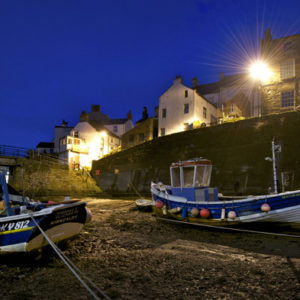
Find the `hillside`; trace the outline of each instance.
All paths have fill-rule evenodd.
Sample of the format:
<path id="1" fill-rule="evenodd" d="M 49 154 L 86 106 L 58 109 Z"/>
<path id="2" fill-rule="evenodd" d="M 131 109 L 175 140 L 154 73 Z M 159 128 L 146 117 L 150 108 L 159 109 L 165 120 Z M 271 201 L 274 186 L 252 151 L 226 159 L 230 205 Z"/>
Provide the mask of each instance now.
<path id="1" fill-rule="evenodd" d="M 173 162 L 198 157 L 202 157 L 212 160 L 213 166 L 212 180 L 211 185 L 219 187 L 219 192 L 239 194 L 251 194 L 266 193 L 273 184 L 272 164 L 264 159 L 271 154 L 271 143 L 274 136 L 282 146 L 282 152 L 278 154 L 278 179 L 282 180 L 281 175 L 285 178 L 284 190 L 300 189 L 300 142 L 299 138 L 300 120 L 300 111 L 249 119 L 233 123 L 228 123 L 211 127 L 196 129 L 158 138 L 140 145 L 106 157 L 93 163 L 92 174 L 102 190 L 113 192 L 132 192 L 136 189 L 141 192 L 149 192 L 151 180 L 169 183 L 169 165 Z"/>

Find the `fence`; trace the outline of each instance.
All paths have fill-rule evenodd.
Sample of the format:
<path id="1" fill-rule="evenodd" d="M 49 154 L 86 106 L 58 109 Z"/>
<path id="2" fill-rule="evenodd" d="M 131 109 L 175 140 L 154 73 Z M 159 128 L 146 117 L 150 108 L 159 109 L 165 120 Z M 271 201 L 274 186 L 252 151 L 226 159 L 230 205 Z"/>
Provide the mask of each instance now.
<path id="1" fill-rule="evenodd" d="M 13 157 L 29 157 L 30 152 L 31 150 L 27 148 L 15 147 L 14 146 L 0 145 L 0 156 Z"/>

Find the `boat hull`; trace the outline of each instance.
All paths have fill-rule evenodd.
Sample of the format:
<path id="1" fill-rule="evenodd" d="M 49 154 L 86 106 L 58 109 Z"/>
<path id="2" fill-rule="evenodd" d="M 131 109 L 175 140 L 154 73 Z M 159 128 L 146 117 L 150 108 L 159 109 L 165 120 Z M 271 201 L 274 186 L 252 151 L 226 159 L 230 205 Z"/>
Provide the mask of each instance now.
<path id="1" fill-rule="evenodd" d="M 83 202 L 74 202 L 76 203 L 54 205 L 32 213 L 30 216 L 28 213 L 24 213 L 8 217 L 4 217 L 0 218 L 0 253 L 15 252 L 28 252 L 48 245 L 48 243 L 37 226 L 36 222 L 40 227 L 49 237 L 54 242 L 59 242 L 71 238 L 79 233 L 87 220 L 86 204 Z M 33 221 L 32 217 L 34 218 L 35 222 Z"/>
<path id="2" fill-rule="evenodd" d="M 191 201 L 186 197 L 175 196 L 170 193 L 171 189 L 159 190 L 154 183 L 151 185 L 153 212 L 160 217 L 173 218 L 194 223 L 203 223 L 213 225 L 219 225 L 224 226 L 244 223 L 259 222 L 298 224 L 300 223 L 300 191 L 289 192 L 273 195 L 252 196 L 241 199 L 231 199 L 212 201 Z M 201 210 L 205 210 L 210 214 L 203 217 L 200 215 Z M 266 203 L 268 210 L 264 211 Z M 198 210 L 200 214 L 194 214 Z"/>

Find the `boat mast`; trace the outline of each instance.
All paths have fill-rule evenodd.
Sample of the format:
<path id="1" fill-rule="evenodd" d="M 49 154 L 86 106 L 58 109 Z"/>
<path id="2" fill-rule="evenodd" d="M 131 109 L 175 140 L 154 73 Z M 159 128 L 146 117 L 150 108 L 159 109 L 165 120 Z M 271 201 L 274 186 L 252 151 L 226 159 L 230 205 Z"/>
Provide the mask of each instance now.
<path id="1" fill-rule="evenodd" d="M 277 182 L 277 167 L 276 163 L 275 146 L 275 136 L 272 141 L 272 154 L 273 170 L 274 186 L 274 193 L 276 194 L 278 193 Z"/>

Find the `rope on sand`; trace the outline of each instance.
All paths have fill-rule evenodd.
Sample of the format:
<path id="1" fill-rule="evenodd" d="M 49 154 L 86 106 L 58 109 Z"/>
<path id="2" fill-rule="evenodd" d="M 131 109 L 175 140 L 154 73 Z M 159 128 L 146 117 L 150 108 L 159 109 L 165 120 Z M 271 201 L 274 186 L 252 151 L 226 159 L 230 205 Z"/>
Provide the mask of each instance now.
<path id="1" fill-rule="evenodd" d="M 276 233 L 260 231 L 251 230 L 243 229 L 228 227 L 217 226 L 205 224 L 195 223 L 183 221 L 176 220 L 157 217 L 156 218 L 160 220 L 176 223 L 185 224 L 196 226 L 211 228 L 224 230 L 242 232 L 258 234 L 261 234 L 277 236 L 289 237 L 296 238 L 300 238 L 300 236 L 298 235 L 285 234 L 281 233 Z"/>
<path id="2" fill-rule="evenodd" d="M 110 300 L 110 298 L 93 283 L 80 269 L 73 264 L 70 260 L 55 244 L 48 236 L 39 225 L 31 214 L 29 214 L 31 218 L 44 237 L 59 257 L 76 278 L 86 289 L 93 297 L 94 299 L 98 300 L 100 299 L 78 274 L 79 272 L 83 278 L 84 277 L 86 281 L 88 281 L 91 286 L 96 290 L 97 290 L 102 297 L 102 299 Z"/>

